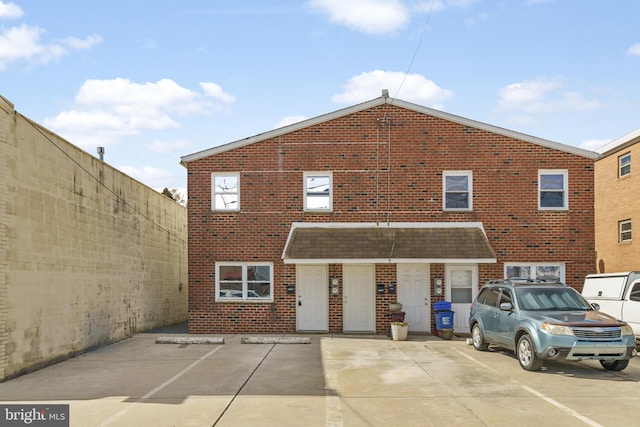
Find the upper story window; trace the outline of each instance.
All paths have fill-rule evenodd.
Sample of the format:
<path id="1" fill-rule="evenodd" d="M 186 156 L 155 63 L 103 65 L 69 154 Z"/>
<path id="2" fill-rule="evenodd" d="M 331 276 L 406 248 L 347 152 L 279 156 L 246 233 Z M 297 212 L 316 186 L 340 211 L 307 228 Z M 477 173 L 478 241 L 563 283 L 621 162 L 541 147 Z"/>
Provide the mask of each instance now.
<path id="1" fill-rule="evenodd" d="M 631 242 L 632 238 L 632 225 L 631 220 L 625 220 L 619 222 L 619 241 L 620 243 L 624 243 Z"/>
<path id="2" fill-rule="evenodd" d="M 234 172 L 232 173 L 212 173 L 212 211 L 240 211 L 240 196 L 239 173 Z"/>
<path id="3" fill-rule="evenodd" d="M 333 194 L 332 187 L 332 174 L 329 172 L 304 172 L 304 211 L 332 211 L 332 198 Z"/>
<path id="4" fill-rule="evenodd" d="M 539 198 L 539 210 L 568 210 L 568 170 L 539 170 L 538 176 Z"/>
<path id="5" fill-rule="evenodd" d="M 443 174 L 443 210 L 452 211 L 468 211 L 472 210 L 472 171 L 445 171 Z"/>
<path id="6" fill-rule="evenodd" d="M 623 177 L 631 174 L 631 153 L 627 153 L 618 157 L 619 165 L 619 177 Z"/>
<path id="7" fill-rule="evenodd" d="M 273 301 L 273 263 L 257 263 L 220 262 L 216 264 L 216 301 Z"/>

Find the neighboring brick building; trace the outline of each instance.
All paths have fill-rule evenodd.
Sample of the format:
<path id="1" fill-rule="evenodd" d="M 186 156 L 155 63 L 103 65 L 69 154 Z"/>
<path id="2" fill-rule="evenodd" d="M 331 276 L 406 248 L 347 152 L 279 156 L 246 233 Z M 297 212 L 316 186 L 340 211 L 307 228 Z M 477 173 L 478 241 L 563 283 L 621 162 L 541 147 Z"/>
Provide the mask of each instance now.
<path id="1" fill-rule="evenodd" d="M 531 277 L 553 275 L 579 288 L 585 275 L 595 270 L 594 227 L 594 161 L 596 153 L 544 140 L 391 98 L 384 93 L 382 97 L 292 125 L 182 157 L 188 170 L 189 298 L 189 329 L 191 333 L 280 332 L 310 331 L 388 333 L 389 325 L 388 301 L 400 300 L 412 332 L 430 332 L 433 328 L 432 303 L 439 300 L 452 300 L 457 331 L 468 332 L 468 310 L 480 284 L 489 279 L 515 275 Z"/>
<path id="2" fill-rule="evenodd" d="M 595 234 L 598 265 L 598 273 L 640 270 L 640 244 L 632 240 L 633 225 L 637 227 L 640 221 L 640 200 L 637 196 L 640 186 L 640 176 L 636 167 L 632 163 L 632 159 L 640 159 L 640 128 L 604 146 L 599 150 L 601 154 L 595 165 L 595 192 L 596 196 L 595 215 Z"/>

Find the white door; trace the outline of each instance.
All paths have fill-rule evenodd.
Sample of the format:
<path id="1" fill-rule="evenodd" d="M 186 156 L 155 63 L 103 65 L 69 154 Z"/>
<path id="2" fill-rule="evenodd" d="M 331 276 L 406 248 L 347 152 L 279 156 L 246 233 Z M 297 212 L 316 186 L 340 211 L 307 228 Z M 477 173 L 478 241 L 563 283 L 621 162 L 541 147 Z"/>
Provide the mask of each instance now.
<path id="1" fill-rule="evenodd" d="M 413 332 L 427 332 L 431 330 L 430 288 L 429 271 L 429 264 L 397 264 L 397 293 L 398 301 L 402 304 L 405 315 L 405 321 L 409 323 L 409 329 Z"/>
<path id="2" fill-rule="evenodd" d="M 470 306 L 478 291 L 478 269 L 477 265 L 445 265 L 445 274 L 446 300 L 451 301 L 452 310 L 454 311 L 454 332 L 470 333 L 469 322 Z"/>
<path id="3" fill-rule="evenodd" d="M 374 291 L 375 271 L 373 265 L 343 265 L 343 327 L 344 331 L 353 332 L 375 332 L 375 296 Z"/>
<path id="4" fill-rule="evenodd" d="M 296 265 L 297 318 L 298 330 L 303 331 L 328 331 L 328 274 L 326 265 Z"/>

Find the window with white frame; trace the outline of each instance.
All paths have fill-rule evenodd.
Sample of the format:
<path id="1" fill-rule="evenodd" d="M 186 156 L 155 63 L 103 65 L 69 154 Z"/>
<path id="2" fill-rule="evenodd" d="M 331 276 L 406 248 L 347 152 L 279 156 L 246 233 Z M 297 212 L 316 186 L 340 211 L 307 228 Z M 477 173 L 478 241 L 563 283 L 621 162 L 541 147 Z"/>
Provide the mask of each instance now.
<path id="1" fill-rule="evenodd" d="M 539 170 L 538 177 L 539 199 L 539 210 L 568 210 L 568 170 Z"/>
<path id="2" fill-rule="evenodd" d="M 216 264 L 216 301 L 273 301 L 273 263 L 247 263 L 221 262 Z"/>
<path id="3" fill-rule="evenodd" d="M 623 177 L 629 175 L 631 172 L 631 153 L 627 153 L 622 155 L 618 157 L 619 165 L 619 177 Z"/>
<path id="4" fill-rule="evenodd" d="M 472 210 L 472 179 L 473 181 L 472 171 L 443 171 L 443 210 L 447 210 L 468 211 Z"/>
<path id="5" fill-rule="evenodd" d="M 632 225 L 631 220 L 625 220 L 619 222 L 619 241 L 620 243 L 624 243 L 631 242 L 632 238 Z"/>
<path id="6" fill-rule="evenodd" d="M 240 180 L 239 173 L 235 172 L 231 173 L 212 173 L 212 211 L 238 211 L 240 208 L 240 187 L 239 182 Z"/>
<path id="7" fill-rule="evenodd" d="M 333 193 L 332 188 L 332 172 L 304 172 L 304 211 L 332 211 L 332 197 Z"/>
<path id="8" fill-rule="evenodd" d="M 541 280 L 545 279 L 552 280 L 558 280 L 564 283 L 565 279 L 565 267 L 564 263 L 505 263 L 505 278 L 519 278 L 536 280 L 535 279 Z"/>

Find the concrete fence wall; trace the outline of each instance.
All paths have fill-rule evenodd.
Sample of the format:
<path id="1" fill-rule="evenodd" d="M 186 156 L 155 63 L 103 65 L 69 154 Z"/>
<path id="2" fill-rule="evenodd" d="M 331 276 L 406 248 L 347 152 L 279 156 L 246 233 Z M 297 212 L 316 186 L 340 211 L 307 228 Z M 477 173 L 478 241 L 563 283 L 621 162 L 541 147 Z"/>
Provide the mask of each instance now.
<path id="1" fill-rule="evenodd" d="M 147 187 L 66 141 L 18 113 L 10 102 L 0 96 L 0 381 L 103 344 L 125 338 L 137 332 L 186 320 L 187 316 L 187 249 L 186 208 Z"/>

